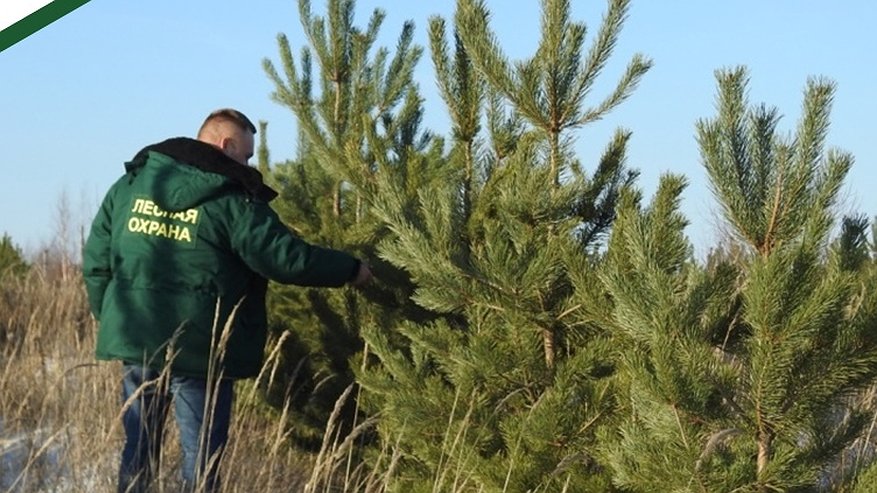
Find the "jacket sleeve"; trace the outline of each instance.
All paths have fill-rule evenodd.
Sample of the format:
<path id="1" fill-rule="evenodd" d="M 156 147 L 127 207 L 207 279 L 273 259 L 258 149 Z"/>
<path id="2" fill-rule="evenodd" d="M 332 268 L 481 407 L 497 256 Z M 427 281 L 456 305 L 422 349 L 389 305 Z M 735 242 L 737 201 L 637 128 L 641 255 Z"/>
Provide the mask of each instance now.
<path id="1" fill-rule="evenodd" d="M 111 242 L 113 197 L 113 188 L 111 188 L 104 199 L 93 221 L 88 238 L 83 249 L 83 261 L 82 266 L 85 285 L 91 311 L 97 320 L 100 320 L 101 309 L 105 292 L 112 276 L 111 261 Z"/>
<path id="2" fill-rule="evenodd" d="M 264 277 L 280 283 L 317 287 L 339 287 L 354 278 L 361 262 L 354 257 L 344 252 L 312 245 L 300 239 L 285 226 L 274 211 L 266 203 L 259 201 L 248 201 L 234 213 L 230 232 L 232 248 L 240 256 L 250 269 Z"/>

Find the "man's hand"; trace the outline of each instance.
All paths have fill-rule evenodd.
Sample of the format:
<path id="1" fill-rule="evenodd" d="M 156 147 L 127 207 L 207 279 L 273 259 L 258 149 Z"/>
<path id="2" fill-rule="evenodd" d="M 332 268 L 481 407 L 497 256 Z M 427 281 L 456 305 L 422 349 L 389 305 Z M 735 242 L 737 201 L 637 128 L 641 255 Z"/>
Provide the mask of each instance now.
<path id="1" fill-rule="evenodd" d="M 372 273 L 366 261 L 362 261 L 360 264 L 359 269 L 354 279 L 349 283 L 353 286 L 357 287 L 362 286 L 370 281 L 373 277 Z"/>

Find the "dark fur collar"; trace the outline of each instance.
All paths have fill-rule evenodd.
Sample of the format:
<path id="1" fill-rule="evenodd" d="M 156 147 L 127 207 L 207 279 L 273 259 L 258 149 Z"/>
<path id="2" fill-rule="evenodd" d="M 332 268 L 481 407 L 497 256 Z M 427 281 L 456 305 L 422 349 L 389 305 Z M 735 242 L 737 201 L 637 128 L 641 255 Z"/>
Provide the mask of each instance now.
<path id="1" fill-rule="evenodd" d="M 254 168 L 242 165 L 225 155 L 222 151 L 211 145 L 191 138 L 178 137 L 169 139 L 146 147 L 140 151 L 126 167 L 132 168 L 141 166 L 148 156 L 149 151 L 157 152 L 168 156 L 178 161 L 207 172 L 216 173 L 230 178 L 240 184 L 246 192 L 261 200 L 268 202 L 274 199 L 278 195 L 276 191 L 264 184 L 261 173 Z"/>

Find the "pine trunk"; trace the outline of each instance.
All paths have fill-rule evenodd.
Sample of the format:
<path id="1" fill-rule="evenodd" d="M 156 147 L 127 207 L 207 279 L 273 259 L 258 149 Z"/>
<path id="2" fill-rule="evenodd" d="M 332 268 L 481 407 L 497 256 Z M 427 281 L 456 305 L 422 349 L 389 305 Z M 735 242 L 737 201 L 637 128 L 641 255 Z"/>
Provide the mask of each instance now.
<path id="1" fill-rule="evenodd" d="M 757 478 L 759 483 L 761 483 L 769 462 L 771 451 L 773 437 L 772 433 L 760 430 L 757 445 L 758 449 L 757 456 Z M 759 491 L 766 492 L 768 490 L 765 485 L 761 484 L 759 486 Z"/>
<path id="2" fill-rule="evenodd" d="M 555 357 L 555 334 L 551 329 L 543 328 L 542 330 L 543 344 L 546 366 L 550 369 L 554 367 Z"/>
<path id="3" fill-rule="evenodd" d="M 341 183 L 340 181 L 335 184 L 333 195 L 333 213 L 335 217 L 341 217 Z"/>

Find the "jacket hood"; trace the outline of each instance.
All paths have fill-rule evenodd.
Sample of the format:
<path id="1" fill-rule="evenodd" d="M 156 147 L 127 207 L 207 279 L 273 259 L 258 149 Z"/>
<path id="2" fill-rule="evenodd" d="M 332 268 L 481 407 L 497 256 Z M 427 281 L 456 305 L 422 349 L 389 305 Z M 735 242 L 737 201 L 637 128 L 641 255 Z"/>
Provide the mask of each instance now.
<path id="1" fill-rule="evenodd" d="M 153 189 L 151 194 L 156 203 L 170 211 L 179 211 L 191 208 L 214 196 L 236 189 L 264 202 L 269 202 L 277 196 L 277 192 L 264 184 L 262 175 L 258 170 L 238 163 L 213 146 L 197 140 L 183 137 L 169 139 L 146 147 L 139 151 L 131 161 L 125 163 L 126 171 L 150 181 Z"/>

